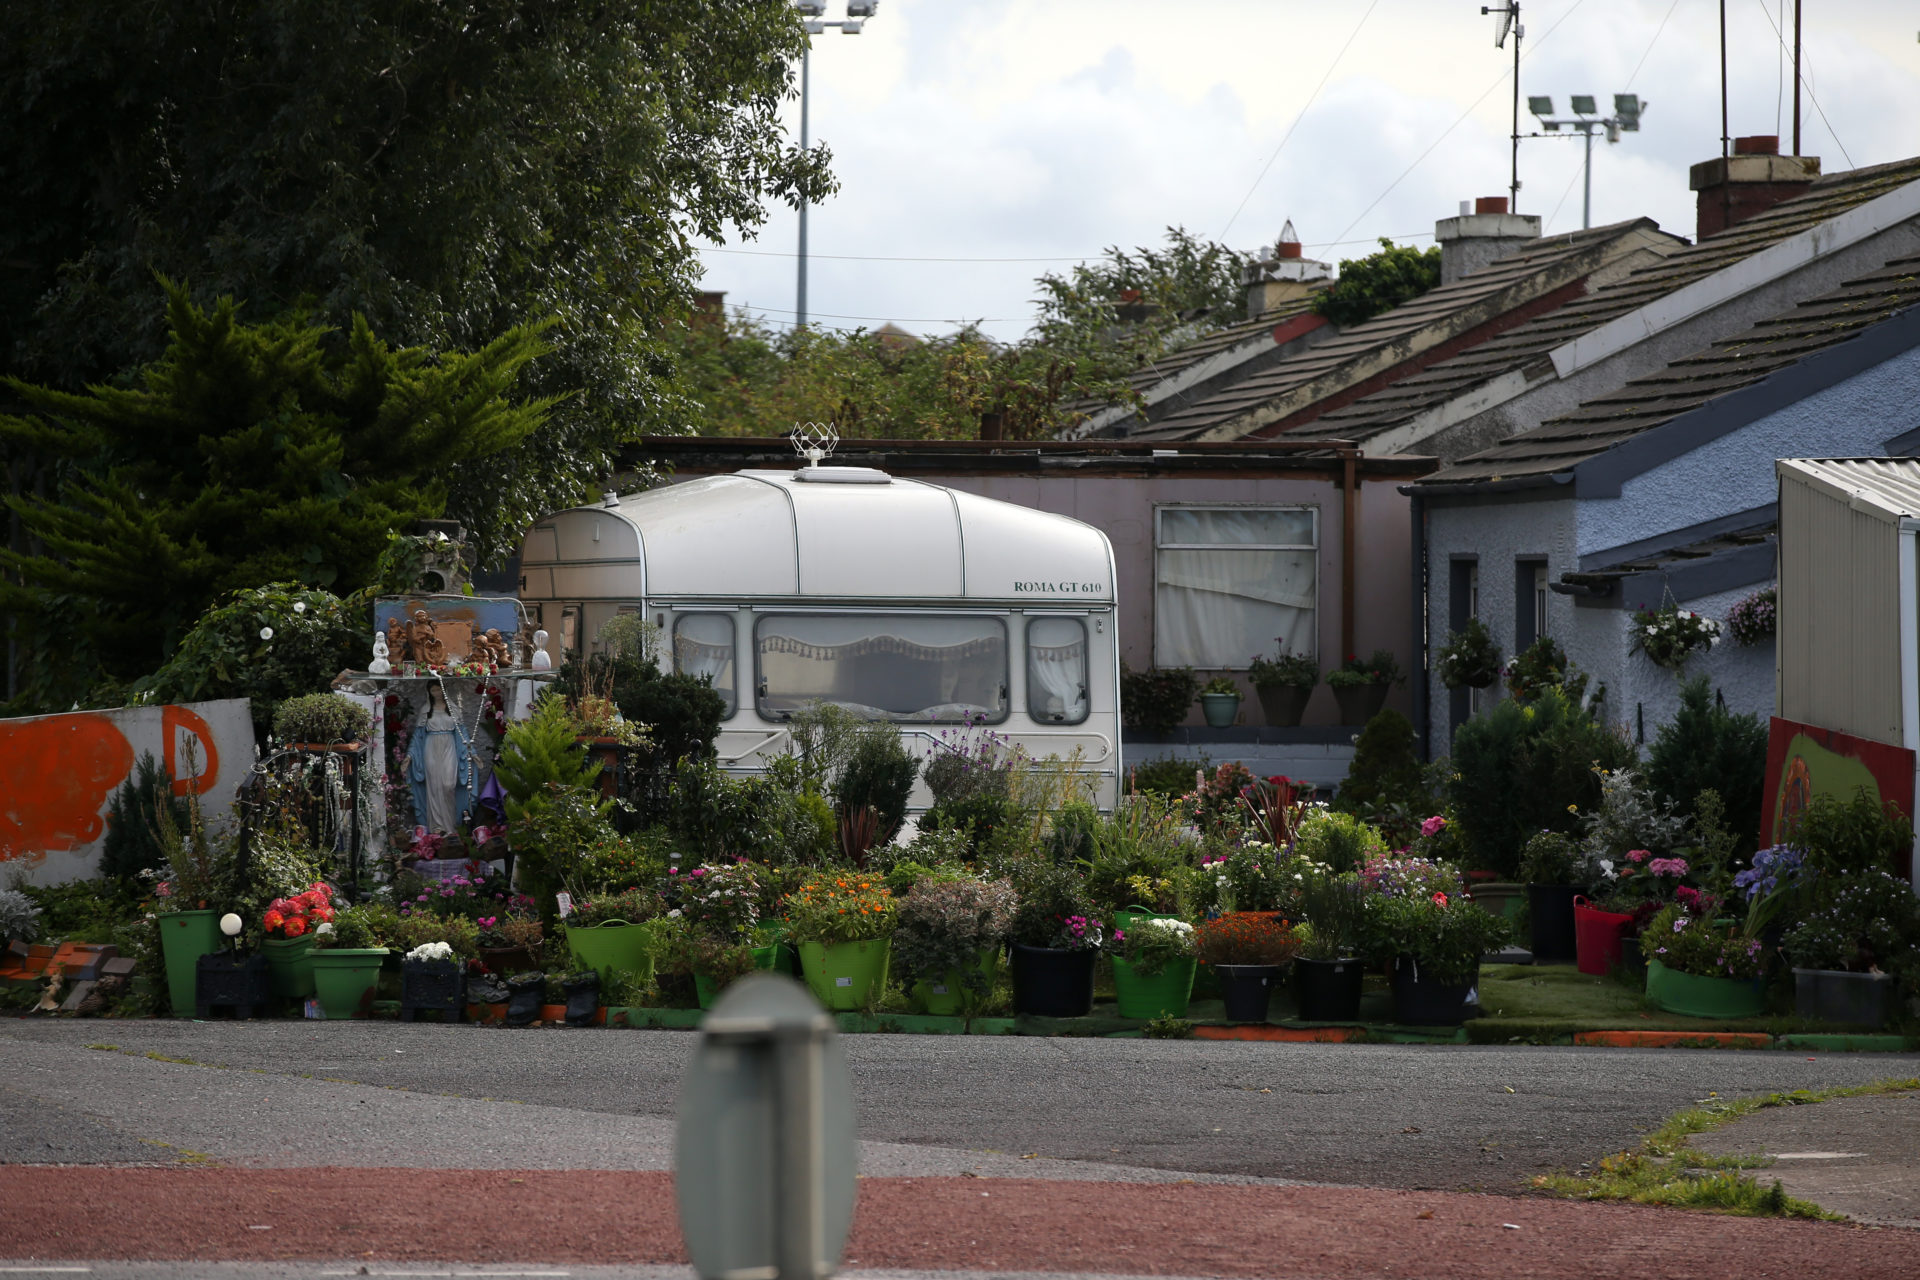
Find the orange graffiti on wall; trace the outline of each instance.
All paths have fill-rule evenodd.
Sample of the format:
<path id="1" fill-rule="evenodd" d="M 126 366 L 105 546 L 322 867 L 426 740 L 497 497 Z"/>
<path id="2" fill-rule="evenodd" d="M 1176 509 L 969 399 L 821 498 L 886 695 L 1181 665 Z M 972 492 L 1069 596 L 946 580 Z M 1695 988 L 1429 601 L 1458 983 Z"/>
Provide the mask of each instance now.
<path id="1" fill-rule="evenodd" d="M 78 713 L 0 725 L 0 861 L 21 860 L 36 866 L 48 852 L 66 851 L 95 841 L 105 831 L 102 810 L 108 797 L 126 779 L 134 763 L 134 752 L 123 733 L 106 714 Z M 211 741 L 211 733 L 202 733 L 203 740 Z"/>
<path id="2" fill-rule="evenodd" d="M 175 796 L 184 797 L 190 794 L 204 795 L 212 788 L 219 775 L 219 754 L 211 728 L 201 716 L 184 706 L 168 705 L 162 711 L 162 722 L 164 739 L 163 762 L 169 776 L 175 778 L 171 789 Z M 187 777 L 181 777 L 182 767 L 176 761 L 176 749 L 181 729 L 193 735 L 198 744 L 197 757 L 190 762 L 199 771 Z"/>

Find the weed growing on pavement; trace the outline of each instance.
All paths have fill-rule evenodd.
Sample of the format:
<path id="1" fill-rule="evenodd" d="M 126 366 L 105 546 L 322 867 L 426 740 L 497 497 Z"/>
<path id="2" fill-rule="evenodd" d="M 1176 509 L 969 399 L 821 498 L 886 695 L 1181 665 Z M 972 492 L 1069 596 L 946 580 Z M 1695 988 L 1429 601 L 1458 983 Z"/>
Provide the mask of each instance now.
<path id="1" fill-rule="evenodd" d="M 1767 1108 L 1813 1104 L 1836 1098 L 1920 1090 L 1920 1076 L 1817 1091 L 1795 1090 L 1739 1099 L 1709 1098 L 1702 1105 L 1676 1113 L 1646 1138 L 1639 1149 L 1605 1157 L 1590 1173 L 1545 1175 L 1534 1179 L 1534 1187 L 1560 1196 L 1592 1200 L 1623 1200 L 1646 1204 L 1709 1210 L 1744 1216 L 1779 1216 L 1822 1219 L 1842 1218 L 1813 1204 L 1787 1195 L 1778 1180 L 1764 1186 L 1747 1171 L 1772 1164 L 1768 1156 L 1713 1156 L 1690 1149 L 1690 1137 Z"/>
<path id="2" fill-rule="evenodd" d="M 1193 1037 L 1194 1027 L 1192 1022 L 1183 1018 L 1168 1015 L 1149 1020 L 1142 1029 L 1142 1033 L 1146 1038 L 1165 1039 L 1189 1039 Z"/>

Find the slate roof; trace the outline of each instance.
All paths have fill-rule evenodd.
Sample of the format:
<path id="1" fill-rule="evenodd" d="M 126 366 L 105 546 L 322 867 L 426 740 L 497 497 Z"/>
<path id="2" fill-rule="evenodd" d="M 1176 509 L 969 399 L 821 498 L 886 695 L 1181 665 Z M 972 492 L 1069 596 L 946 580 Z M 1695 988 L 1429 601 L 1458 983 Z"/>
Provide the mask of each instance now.
<path id="1" fill-rule="evenodd" d="M 1780 370 L 1842 343 L 1920 303 L 1920 255 L 1897 260 L 1725 340 L 1585 403 L 1574 411 L 1438 470 L 1420 485 L 1455 485 L 1540 477 L 1564 471 L 1712 401 L 1758 383 Z"/>
<path id="2" fill-rule="evenodd" d="M 1752 552 L 1755 548 L 1771 563 L 1778 540 L 1777 520 L 1765 519 L 1748 526 L 1622 560 L 1599 569 L 1565 572 L 1549 588 L 1560 594 L 1605 598 L 1620 591 L 1622 582 L 1630 583 L 1641 575 L 1658 574 L 1669 580 L 1684 578 L 1687 570 L 1713 558 Z M 1675 594 L 1682 599 L 1696 598 L 1684 592 L 1684 586 Z"/>
<path id="3" fill-rule="evenodd" d="M 1650 219 L 1641 219 L 1540 239 L 1470 275 L 1437 288 L 1264 371 L 1255 374 L 1151 426 L 1129 433 L 1129 439 L 1182 439 L 1199 437 L 1284 396 L 1325 386 L 1325 393 L 1304 402 L 1309 405 L 1357 385 L 1380 370 L 1380 361 L 1401 348 L 1408 359 L 1503 316 L 1585 276 L 1605 262 L 1610 244 L 1630 234 L 1658 229 Z M 1248 434 L 1259 426 L 1235 434 Z"/>
<path id="4" fill-rule="evenodd" d="M 1920 157 L 1884 165 L 1839 172 L 1813 181 L 1807 191 L 1699 243 L 1681 249 L 1615 283 L 1340 408 L 1330 410 L 1313 421 L 1310 434 L 1364 441 L 1510 371 L 1526 369 L 1553 349 L 1620 316 L 1856 206 L 1920 178 Z"/>

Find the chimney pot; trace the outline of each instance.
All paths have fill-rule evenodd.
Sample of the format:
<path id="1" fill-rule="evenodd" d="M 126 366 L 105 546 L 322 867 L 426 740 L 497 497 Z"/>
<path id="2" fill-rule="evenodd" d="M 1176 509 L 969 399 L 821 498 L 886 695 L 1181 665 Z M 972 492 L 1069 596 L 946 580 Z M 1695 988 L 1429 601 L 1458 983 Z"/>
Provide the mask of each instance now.
<path id="1" fill-rule="evenodd" d="M 1482 197 L 1475 200 L 1473 213 L 1478 214 L 1504 214 L 1508 212 L 1508 197 Z"/>
<path id="2" fill-rule="evenodd" d="M 1737 155 L 1779 155 L 1779 135 L 1755 135 L 1733 139 L 1733 152 Z"/>
<path id="3" fill-rule="evenodd" d="M 1277 245 L 1277 256 L 1282 259 L 1297 259 L 1302 257 L 1303 245 L 1298 242 L 1280 241 Z"/>

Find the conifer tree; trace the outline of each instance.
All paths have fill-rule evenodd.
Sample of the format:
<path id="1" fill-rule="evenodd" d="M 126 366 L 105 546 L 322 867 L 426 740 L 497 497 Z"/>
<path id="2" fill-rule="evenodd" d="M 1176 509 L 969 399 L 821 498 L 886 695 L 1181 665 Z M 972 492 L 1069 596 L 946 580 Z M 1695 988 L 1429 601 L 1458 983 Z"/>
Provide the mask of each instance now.
<path id="1" fill-rule="evenodd" d="M 510 824 L 522 823 L 543 808 L 545 795 L 554 787 L 593 786 L 601 770 L 599 763 L 590 759 L 578 741 L 564 698 L 549 695 L 538 702 L 530 719 L 511 725 L 494 762 L 495 775 L 507 795 L 506 812 Z"/>

